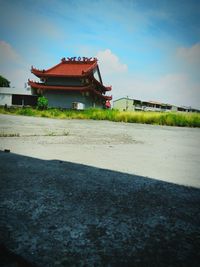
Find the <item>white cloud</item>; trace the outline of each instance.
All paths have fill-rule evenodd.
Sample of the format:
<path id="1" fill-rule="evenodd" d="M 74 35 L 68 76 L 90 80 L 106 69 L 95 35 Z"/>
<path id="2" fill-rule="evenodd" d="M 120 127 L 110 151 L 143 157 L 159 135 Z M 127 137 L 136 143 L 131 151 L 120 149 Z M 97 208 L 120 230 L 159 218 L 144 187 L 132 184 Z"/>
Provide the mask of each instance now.
<path id="1" fill-rule="evenodd" d="M 2 75 L 6 78 L 11 82 L 11 86 L 18 87 L 24 87 L 24 83 L 27 82 L 28 78 L 29 69 L 27 64 L 25 63 L 23 59 L 15 50 L 10 44 L 2 40 L 1 42 L 0 40 L 0 75 Z"/>
<path id="2" fill-rule="evenodd" d="M 187 74 L 177 73 L 175 74 L 170 74 L 164 75 L 156 79 L 151 79 L 145 76 L 138 77 L 134 77 L 130 74 L 122 75 L 115 79 L 110 81 L 113 86 L 113 90 L 112 93 L 115 99 L 128 96 L 128 97 L 137 99 L 146 100 L 155 100 L 165 103 L 173 104 L 178 105 L 192 106 L 200 109 L 200 84 L 193 82 Z"/>
<path id="3" fill-rule="evenodd" d="M 196 64 L 200 65 L 200 43 L 198 43 L 196 44 L 191 47 L 179 47 L 177 50 L 177 56 L 181 59 L 185 60 L 186 62 L 190 64 L 195 64 L 196 66 Z"/>
<path id="4" fill-rule="evenodd" d="M 192 106 L 200 109 L 200 82 L 193 79 L 189 72 L 181 70 L 180 72 L 172 73 L 168 73 L 158 77 L 154 78 L 144 74 L 138 75 L 129 72 L 126 64 L 121 63 L 119 58 L 108 49 L 97 52 L 97 57 L 99 60 L 100 65 L 100 69 L 105 84 L 111 84 L 113 89 L 111 93 L 114 100 L 121 97 L 127 97 L 134 98 L 144 100 L 155 100 L 165 103 L 173 104 L 178 105 Z M 190 60 L 191 62 L 195 61 L 198 56 L 199 46 L 194 46 L 183 55 L 187 55 L 187 60 Z"/>
<path id="5" fill-rule="evenodd" d="M 15 62 L 19 61 L 20 59 L 20 57 L 16 52 L 11 46 L 10 44 L 2 40 L 0 42 L 0 57 L 1 61 L 0 62 L 1 64 L 5 64 L 10 61 Z"/>
<path id="6" fill-rule="evenodd" d="M 173 104 L 173 103 L 179 105 L 192 106 L 198 108 L 200 108 L 200 83 L 196 81 L 196 82 L 193 81 L 191 77 L 187 74 L 169 74 L 165 76 L 164 76 L 157 82 L 156 87 L 160 97 L 169 101 Z"/>
<path id="7" fill-rule="evenodd" d="M 127 65 L 120 62 L 119 58 L 114 54 L 112 52 L 110 49 L 107 49 L 103 51 L 98 51 L 97 55 L 96 55 L 99 61 L 100 69 L 103 75 L 117 74 L 126 72 L 128 69 Z"/>

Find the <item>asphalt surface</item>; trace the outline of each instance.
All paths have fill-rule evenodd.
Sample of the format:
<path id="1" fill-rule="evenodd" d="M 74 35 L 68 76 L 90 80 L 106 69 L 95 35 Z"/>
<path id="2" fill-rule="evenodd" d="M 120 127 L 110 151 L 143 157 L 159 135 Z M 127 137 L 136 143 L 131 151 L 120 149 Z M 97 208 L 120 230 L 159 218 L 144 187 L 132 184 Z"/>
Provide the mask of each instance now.
<path id="1" fill-rule="evenodd" d="M 0 191 L 0 238 L 1 242 L 0 253 L 0 266 L 6 267 L 29 266 L 139 266 L 200 266 L 200 222 L 199 157 L 199 129 L 163 127 L 145 125 L 116 123 L 101 121 L 67 121 L 25 117 L 7 116 L 0 116 L 1 129 L 0 148 Z"/>

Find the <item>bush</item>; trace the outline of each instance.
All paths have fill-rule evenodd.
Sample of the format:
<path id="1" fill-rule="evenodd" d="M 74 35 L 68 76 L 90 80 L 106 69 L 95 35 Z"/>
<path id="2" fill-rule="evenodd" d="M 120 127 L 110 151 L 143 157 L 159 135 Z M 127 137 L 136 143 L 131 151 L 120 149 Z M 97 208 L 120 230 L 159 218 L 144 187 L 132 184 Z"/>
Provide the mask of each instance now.
<path id="1" fill-rule="evenodd" d="M 20 115 L 29 116 L 34 116 L 35 114 L 34 110 L 31 108 L 22 108 L 17 110 L 16 109 L 16 114 Z"/>
<path id="2" fill-rule="evenodd" d="M 39 97 L 37 101 L 37 105 L 38 109 L 43 110 L 44 110 L 48 108 L 48 99 L 43 96 Z"/>

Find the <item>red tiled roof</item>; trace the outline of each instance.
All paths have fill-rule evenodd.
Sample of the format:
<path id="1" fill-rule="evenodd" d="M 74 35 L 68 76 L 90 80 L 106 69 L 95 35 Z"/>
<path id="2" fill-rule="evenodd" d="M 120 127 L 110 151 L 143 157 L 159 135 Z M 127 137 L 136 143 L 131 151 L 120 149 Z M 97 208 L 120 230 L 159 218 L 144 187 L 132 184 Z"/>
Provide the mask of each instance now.
<path id="1" fill-rule="evenodd" d="M 111 91 L 112 90 L 112 86 L 105 86 L 99 82 L 99 81 L 94 78 L 93 79 L 94 83 L 101 88 L 104 92 L 107 91 Z"/>
<path id="2" fill-rule="evenodd" d="M 113 96 L 106 96 L 104 92 L 112 90 L 111 86 L 107 87 L 102 84 L 102 81 L 100 82 L 95 79 L 93 72 L 95 69 L 100 74 L 96 58 L 78 58 L 74 57 L 72 58 L 67 58 L 67 61 L 64 57 L 60 63 L 46 70 L 39 70 L 32 67 L 31 72 L 38 77 L 41 78 L 57 76 L 58 77 L 75 77 L 80 78 L 85 77 L 90 81 L 88 85 L 84 86 L 67 86 L 47 85 L 42 83 L 34 82 L 29 80 L 29 84 L 32 88 L 44 90 L 56 90 L 77 91 L 84 92 L 88 91 L 97 96 L 106 100 L 111 100 Z M 101 76 L 100 79 L 101 81 Z"/>
<path id="3" fill-rule="evenodd" d="M 53 67 L 46 70 L 39 70 L 32 67 L 31 72 L 37 76 L 39 77 L 46 76 L 85 76 L 97 67 L 97 59 L 92 59 L 94 60 L 89 59 L 81 60 L 73 60 L 71 59 L 67 60 L 64 58 L 60 61 L 62 62 L 58 64 Z"/>
<path id="4" fill-rule="evenodd" d="M 31 87 L 35 89 L 48 90 L 59 90 L 72 91 L 89 92 L 89 91 L 102 98 L 106 100 L 112 100 L 112 96 L 109 96 L 103 95 L 92 87 L 90 86 L 92 85 L 84 86 L 50 86 L 40 83 L 29 80 L 28 79 L 28 83 Z"/>
<path id="5" fill-rule="evenodd" d="M 60 90 L 77 91 L 86 91 L 90 89 L 90 86 L 61 86 L 55 85 L 57 86 L 53 85 L 46 85 L 42 83 L 36 82 L 29 80 L 28 79 L 28 84 L 33 88 L 37 89 L 41 89 L 46 90 L 44 89 L 51 90 Z"/>

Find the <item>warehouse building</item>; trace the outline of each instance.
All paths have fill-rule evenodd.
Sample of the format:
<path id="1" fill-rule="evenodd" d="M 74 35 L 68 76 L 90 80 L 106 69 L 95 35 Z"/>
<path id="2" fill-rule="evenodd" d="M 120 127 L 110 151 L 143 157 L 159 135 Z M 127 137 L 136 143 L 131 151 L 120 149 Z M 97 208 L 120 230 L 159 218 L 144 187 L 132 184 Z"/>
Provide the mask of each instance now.
<path id="1" fill-rule="evenodd" d="M 189 107 L 181 107 L 169 104 L 157 102 L 155 101 L 144 101 L 136 99 L 129 98 L 127 97 L 123 97 L 125 98 L 120 98 L 116 100 L 113 101 L 113 108 L 122 111 L 163 111 L 168 112 L 173 111 L 192 112 L 200 112 L 199 110 Z"/>

